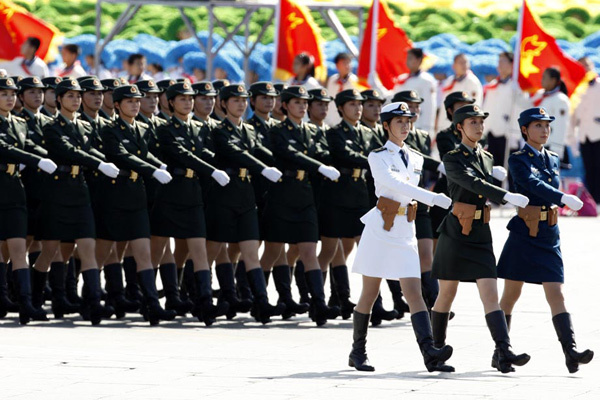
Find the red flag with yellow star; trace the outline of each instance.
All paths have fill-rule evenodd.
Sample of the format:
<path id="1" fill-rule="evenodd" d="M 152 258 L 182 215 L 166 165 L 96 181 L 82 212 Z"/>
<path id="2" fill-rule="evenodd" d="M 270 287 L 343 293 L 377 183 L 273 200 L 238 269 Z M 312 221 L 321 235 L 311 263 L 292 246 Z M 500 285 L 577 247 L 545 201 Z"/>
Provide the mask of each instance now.
<path id="1" fill-rule="evenodd" d="M 563 51 L 558 45 L 554 37 L 549 34 L 544 30 L 540 21 L 531 11 L 526 0 L 524 0 L 521 9 L 516 43 L 515 48 L 514 76 L 518 76 L 518 82 L 522 90 L 533 93 L 541 88 L 542 75 L 547 67 L 557 67 L 561 72 L 561 78 L 565 83 L 570 97 L 581 83 L 585 83 L 586 71 L 582 65 Z"/>
<path id="2" fill-rule="evenodd" d="M 276 11 L 277 30 L 276 41 L 276 55 L 274 58 L 274 79 L 284 81 L 294 76 L 293 69 L 293 63 L 295 56 L 303 52 L 310 54 L 314 59 L 315 72 L 314 76 L 319 82 L 324 82 L 327 77 L 327 69 L 325 63 L 325 58 L 323 52 L 324 45 L 319 28 L 312 17 L 307 7 L 298 4 L 291 0 L 281 0 Z"/>

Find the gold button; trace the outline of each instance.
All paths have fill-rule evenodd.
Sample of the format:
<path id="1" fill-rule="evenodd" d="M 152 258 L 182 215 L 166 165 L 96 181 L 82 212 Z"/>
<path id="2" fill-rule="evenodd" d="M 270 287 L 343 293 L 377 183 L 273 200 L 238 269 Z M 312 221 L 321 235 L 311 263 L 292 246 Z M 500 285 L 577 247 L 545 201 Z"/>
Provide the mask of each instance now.
<path id="1" fill-rule="evenodd" d="M 100 143 L 99 148 L 101 149 L 103 147 Z"/>
<path id="2" fill-rule="evenodd" d="M 550 178 L 548 178 L 548 182 L 551 182 L 553 180 Z"/>
<path id="3" fill-rule="evenodd" d="M 115 185 L 116 181 L 114 179 L 111 181 L 113 185 L 114 183 Z"/>
<path id="4" fill-rule="evenodd" d="M 15 143 L 14 146 L 17 147 L 20 145 L 17 143 Z"/>
<path id="5" fill-rule="evenodd" d="M 483 196 L 482 195 L 478 195 L 479 198 L 483 198 Z"/>
<path id="6" fill-rule="evenodd" d="M 156 147 L 159 147 L 159 143 L 156 143 Z"/>
<path id="7" fill-rule="evenodd" d="M 45 140 L 42 140 L 41 143 L 44 144 L 45 144 Z"/>
<path id="8" fill-rule="evenodd" d="M 77 149 L 81 149 L 81 147 L 79 146 L 77 146 Z"/>
<path id="9" fill-rule="evenodd" d="M 545 210 L 546 208 L 546 206 L 542 206 L 542 210 Z"/>
<path id="10" fill-rule="evenodd" d="M 60 178 L 58 176 L 54 176 L 54 179 L 57 180 Z"/>
<path id="11" fill-rule="evenodd" d="M 141 154 L 141 150 L 139 150 L 138 149 L 137 154 Z"/>
<path id="12" fill-rule="evenodd" d="M 196 149 L 193 145 L 192 147 L 192 151 L 195 151 Z"/>
<path id="13" fill-rule="evenodd" d="M 306 149 L 304 152 L 304 154 L 307 154 L 308 153 Z"/>

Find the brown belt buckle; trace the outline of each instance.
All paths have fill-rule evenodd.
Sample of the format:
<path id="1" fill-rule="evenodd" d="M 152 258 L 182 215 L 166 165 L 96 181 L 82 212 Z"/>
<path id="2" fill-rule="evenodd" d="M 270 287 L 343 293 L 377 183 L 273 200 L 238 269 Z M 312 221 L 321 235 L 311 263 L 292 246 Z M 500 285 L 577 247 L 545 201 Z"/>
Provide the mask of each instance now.
<path id="1" fill-rule="evenodd" d="M 352 177 L 356 182 L 361 176 L 361 169 L 354 168 L 353 170 Z"/>
<path id="2" fill-rule="evenodd" d="M 548 218 L 548 211 L 542 211 L 540 214 L 540 221 L 546 221 Z"/>
<path id="3" fill-rule="evenodd" d="M 75 178 L 79 175 L 80 169 L 78 165 L 74 165 L 71 167 L 71 171 L 70 173 L 74 179 Z"/>
<path id="4" fill-rule="evenodd" d="M 305 171 L 303 170 L 298 170 L 297 172 L 296 179 L 300 181 L 304 180 L 305 175 Z"/>
<path id="5" fill-rule="evenodd" d="M 482 210 L 476 210 L 475 212 L 474 219 L 477 219 L 475 220 L 481 219 L 482 215 Z"/>
<path id="6" fill-rule="evenodd" d="M 398 208 L 397 214 L 398 216 L 402 216 L 406 215 L 407 208 L 402 206 Z"/>
<path id="7" fill-rule="evenodd" d="M 130 179 L 134 182 L 136 182 L 138 178 L 138 173 L 134 171 L 131 171 L 130 175 Z"/>
<path id="8" fill-rule="evenodd" d="M 186 168 L 185 178 L 186 176 L 186 178 L 190 178 L 190 179 L 194 177 L 194 171 L 192 169 L 188 168 Z"/>
<path id="9" fill-rule="evenodd" d="M 16 170 L 16 164 L 7 164 L 7 166 L 6 173 L 12 176 L 13 175 L 15 174 Z"/>
<path id="10" fill-rule="evenodd" d="M 243 181 L 246 179 L 247 175 L 247 169 L 245 168 L 240 168 L 238 177 Z"/>

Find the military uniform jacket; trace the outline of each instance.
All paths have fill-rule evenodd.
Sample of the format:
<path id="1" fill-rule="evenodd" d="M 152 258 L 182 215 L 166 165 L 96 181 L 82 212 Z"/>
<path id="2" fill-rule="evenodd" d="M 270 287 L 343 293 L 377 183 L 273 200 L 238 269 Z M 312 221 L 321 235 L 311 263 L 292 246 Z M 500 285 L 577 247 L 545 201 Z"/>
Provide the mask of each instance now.
<path id="1" fill-rule="evenodd" d="M 26 121 L 28 129 L 28 138 L 38 146 L 38 150 L 37 154 L 44 157 L 47 156 L 47 151 L 42 147 L 46 144 L 43 135 L 43 127 L 48 124 L 52 123 L 53 119 L 43 114 L 39 113 L 35 114 L 24 108 L 21 117 Z M 21 177 L 26 189 L 28 205 L 32 207 L 40 200 L 42 193 L 42 187 L 46 174 L 36 168 L 27 168 L 22 172 Z"/>
<path id="2" fill-rule="evenodd" d="M 25 120 L 11 115 L 10 114 L 8 118 L 0 117 L 0 165 L 4 170 L 0 172 L 0 207 L 15 205 L 25 205 L 25 193 L 18 172 L 19 168 L 19 164 L 24 164 L 31 169 L 36 169 L 41 157 L 35 154 L 44 151 L 34 144 L 31 140 L 27 138 L 27 126 Z M 8 168 L 13 168 L 15 172 L 12 175 L 7 173 Z"/>
<path id="3" fill-rule="evenodd" d="M 45 126 L 43 132 L 49 157 L 60 167 L 67 167 L 78 166 L 81 172 L 74 176 L 67 172 L 56 171 L 53 175 L 46 179 L 44 200 L 68 206 L 79 206 L 89 204 L 90 198 L 88 188 L 82 173 L 84 167 L 90 170 L 96 170 L 105 156 L 93 147 L 90 138 L 92 134 L 92 129 L 91 125 L 77 118 L 72 122 L 60 114 L 52 123 Z"/>
<path id="4" fill-rule="evenodd" d="M 88 122 L 92 128 L 92 132 L 90 136 L 90 139 L 93 147 L 103 153 L 104 153 L 104 146 L 100 132 L 104 128 L 117 119 L 112 120 L 106 119 L 100 116 L 95 119 L 92 118 L 84 112 L 80 114 L 81 120 Z"/>
<path id="5" fill-rule="evenodd" d="M 57 110 L 53 115 L 45 106 L 42 106 L 40 110 L 40 113 L 53 119 L 57 117 L 59 113 Z"/>
<path id="6" fill-rule="evenodd" d="M 146 142 L 148 146 L 149 150 L 155 157 L 160 159 L 160 144 L 159 144 L 156 132 L 159 126 L 165 125 L 167 121 L 154 115 L 150 119 L 140 113 L 137 117 L 136 120 L 141 122 L 148 126 L 146 133 L 143 138 Z"/>
<path id="7" fill-rule="evenodd" d="M 361 125 L 369 129 L 372 134 L 372 148 L 375 149 L 383 147 L 387 141 L 387 135 L 384 130 L 382 125 L 377 122 L 374 128 L 361 121 Z"/>
<path id="8" fill-rule="evenodd" d="M 436 136 L 436 142 L 439 154 L 440 159 L 443 160 L 443 157 L 449 152 L 455 149 L 460 145 L 461 141 L 458 135 L 455 130 L 453 124 L 450 127 L 439 132 Z M 437 181 L 434 188 L 434 192 L 439 193 L 443 193 L 448 194 L 447 183 L 447 179 L 446 175 L 442 175 Z"/>
<path id="9" fill-rule="evenodd" d="M 251 118 L 247 120 L 247 123 L 253 126 L 257 137 L 261 144 L 269 149 L 272 149 L 270 137 L 268 133 L 270 129 L 277 125 L 274 119 L 270 119 L 266 121 L 254 114 Z"/>
<path id="10" fill-rule="evenodd" d="M 472 152 L 462 143 L 458 148 L 446 154 L 443 159 L 447 174 L 449 195 L 454 203 L 461 202 L 476 205 L 478 210 L 482 210 L 488 199 L 501 204 L 506 203 L 503 198 L 507 192 L 503 189 L 494 185 L 492 176 L 493 162 L 493 156 L 478 145 Z M 481 219 L 473 221 L 473 228 L 469 236 L 462 235 L 460 224 L 455 216 L 449 213 L 441 224 L 439 231 L 444 232 L 454 238 L 459 238 L 469 241 L 486 243 L 491 241 L 491 233 L 488 225 L 485 225 L 485 229 L 481 229 L 484 225 Z"/>
<path id="11" fill-rule="evenodd" d="M 112 121 L 115 120 L 118 116 L 115 111 L 114 113 L 113 111 L 113 115 L 108 115 L 108 113 L 102 109 L 98 111 L 100 117 L 103 118 L 108 121 Z"/>
<path id="12" fill-rule="evenodd" d="M 204 125 L 190 118 L 187 122 L 181 121 L 174 116 L 167 124 L 158 127 L 157 134 L 162 154 L 162 160 L 168 165 L 168 169 L 173 176 L 173 180 L 168 184 L 160 186 L 156 196 L 156 202 L 163 202 L 188 206 L 195 206 L 202 205 L 202 189 L 198 177 L 189 178 L 185 176 L 187 169 L 191 170 L 197 175 L 210 175 L 215 171 L 215 167 L 204 160 L 207 155 L 202 130 Z"/>
<path id="13" fill-rule="evenodd" d="M 309 121 L 310 126 L 315 133 L 314 138 L 315 144 L 317 148 L 316 156 L 318 160 L 327 165 L 331 165 L 331 159 L 328 142 L 327 141 L 326 132 L 331 128 L 326 124 L 322 125 L 324 126 L 319 126 Z"/>

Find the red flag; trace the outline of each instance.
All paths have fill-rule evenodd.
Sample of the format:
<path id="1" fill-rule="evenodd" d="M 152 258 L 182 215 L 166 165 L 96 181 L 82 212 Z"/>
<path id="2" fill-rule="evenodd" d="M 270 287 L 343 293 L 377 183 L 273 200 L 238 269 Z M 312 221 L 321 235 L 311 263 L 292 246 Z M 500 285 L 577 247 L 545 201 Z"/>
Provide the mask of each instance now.
<path id="1" fill-rule="evenodd" d="M 520 15 L 515 55 L 516 59 L 514 65 L 515 70 L 513 76 L 518 76 L 518 81 L 522 90 L 532 93 L 540 89 L 543 72 L 549 67 L 557 67 L 561 72 L 561 78 L 565 83 L 570 97 L 584 80 L 586 75 L 584 67 L 578 62 L 562 51 L 556 42 L 555 38 L 543 30 L 540 20 L 531 12 L 526 0 L 524 0 L 520 11 Z"/>
<path id="2" fill-rule="evenodd" d="M 376 72 L 384 87 L 391 90 L 396 83 L 395 79 L 400 75 L 409 71 L 406 65 L 406 58 L 408 50 L 412 48 L 412 42 L 401 28 L 397 26 L 392 18 L 392 13 L 384 0 L 374 0 L 370 10 L 360 50 L 360 55 L 357 73 L 360 82 L 364 84 L 373 82 L 369 80 L 371 72 Z M 378 20 L 377 26 L 373 25 L 374 17 Z"/>
<path id="3" fill-rule="evenodd" d="M 47 62 L 53 60 L 57 53 L 58 43 L 62 40 L 62 36 L 57 28 L 41 20 L 30 13 L 25 9 L 9 1 L 0 0 L 0 59 L 11 60 L 20 55 L 20 47 L 29 36 L 37 37 L 41 41 L 41 45 L 36 55 Z"/>
<path id="4" fill-rule="evenodd" d="M 291 0 L 281 0 L 277 9 L 277 15 L 276 20 L 278 24 L 276 40 L 276 57 L 274 57 L 274 78 L 278 80 L 286 80 L 294 76 L 293 69 L 293 62 L 296 55 L 303 52 L 310 54 L 314 57 L 315 74 L 315 78 L 320 81 L 325 81 L 327 77 L 327 69 L 325 63 L 325 58 L 322 50 L 324 46 L 319 27 L 314 21 L 307 7 L 300 5 Z"/>

